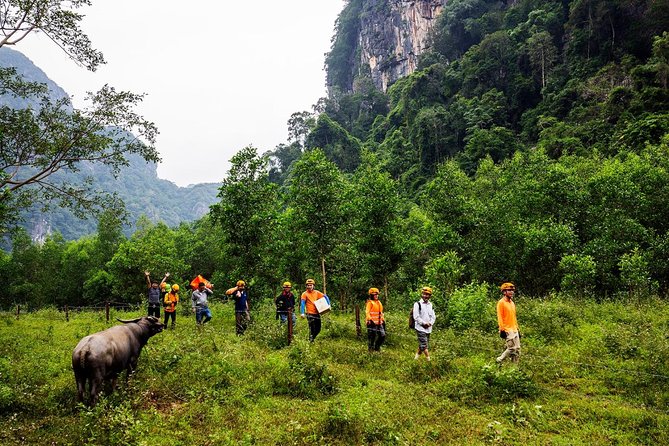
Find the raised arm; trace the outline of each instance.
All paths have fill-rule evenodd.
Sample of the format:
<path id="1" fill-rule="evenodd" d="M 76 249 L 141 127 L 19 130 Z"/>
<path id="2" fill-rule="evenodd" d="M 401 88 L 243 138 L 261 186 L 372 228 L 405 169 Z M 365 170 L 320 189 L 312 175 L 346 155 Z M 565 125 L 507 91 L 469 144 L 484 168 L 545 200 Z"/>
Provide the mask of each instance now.
<path id="1" fill-rule="evenodd" d="M 163 279 L 162 280 L 160 284 L 161 285 L 163 285 L 166 281 L 167 279 L 170 275 L 170 273 L 168 272 L 166 272 Z"/>
<path id="2" fill-rule="evenodd" d="M 145 271 L 145 275 L 148 287 L 149 288 L 151 288 L 150 273 L 149 271 Z"/>

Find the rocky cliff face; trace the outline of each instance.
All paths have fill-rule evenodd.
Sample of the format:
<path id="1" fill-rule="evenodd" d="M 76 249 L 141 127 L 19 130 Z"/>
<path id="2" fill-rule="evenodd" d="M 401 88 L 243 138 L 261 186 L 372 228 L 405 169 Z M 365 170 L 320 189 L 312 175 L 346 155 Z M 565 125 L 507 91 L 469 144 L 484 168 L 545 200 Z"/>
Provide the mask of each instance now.
<path id="1" fill-rule="evenodd" d="M 360 63 L 362 67 L 369 67 L 372 80 L 377 88 L 384 91 L 396 80 L 411 73 L 416 69 L 418 56 L 423 52 L 426 47 L 428 34 L 447 0 L 418 0 L 414 1 L 382 0 L 380 1 L 368 1 L 361 15 L 360 40 Z"/>
<path id="2" fill-rule="evenodd" d="M 377 89 L 385 92 L 394 81 L 411 73 L 416 69 L 418 58 L 427 48 L 429 35 L 447 0 L 350 0 L 339 15 L 332 47 L 326 58 L 327 80 L 331 95 L 339 91 L 346 93 L 356 92 L 357 86 L 369 84 L 362 79 L 369 79 Z"/>

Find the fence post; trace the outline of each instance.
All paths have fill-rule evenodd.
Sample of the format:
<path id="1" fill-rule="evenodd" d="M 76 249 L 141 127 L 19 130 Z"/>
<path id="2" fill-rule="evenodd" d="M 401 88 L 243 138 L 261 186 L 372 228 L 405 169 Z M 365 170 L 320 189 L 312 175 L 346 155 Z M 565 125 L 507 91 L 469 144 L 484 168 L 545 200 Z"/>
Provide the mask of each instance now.
<path id="1" fill-rule="evenodd" d="M 109 322 L 110 310 L 110 305 L 108 301 L 106 302 L 105 303 L 105 310 L 106 320 L 107 324 Z"/>
<path id="2" fill-rule="evenodd" d="M 292 342 L 293 334 L 293 314 L 294 310 L 291 306 L 288 311 L 287 323 L 288 329 L 287 334 L 288 332 L 288 344 L 289 346 Z"/>
<path id="3" fill-rule="evenodd" d="M 20 314 L 20 305 L 17 304 L 16 313 L 16 318 L 18 321 Z"/>
<path id="4" fill-rule="evenodd" d="M 69 322 L 69 313 L 68 309 L 69 310 L 67 305 L 65 305 L 65 312 L 66 322 Z"/>
<path id="5" fill-rule="evenodd" d="M 361 335 L 360 313 L 360 311 L 359 304 L 356 304 L 355 307 L 356 327 L 356 333 L 357 337 L 360 337 Z"/>

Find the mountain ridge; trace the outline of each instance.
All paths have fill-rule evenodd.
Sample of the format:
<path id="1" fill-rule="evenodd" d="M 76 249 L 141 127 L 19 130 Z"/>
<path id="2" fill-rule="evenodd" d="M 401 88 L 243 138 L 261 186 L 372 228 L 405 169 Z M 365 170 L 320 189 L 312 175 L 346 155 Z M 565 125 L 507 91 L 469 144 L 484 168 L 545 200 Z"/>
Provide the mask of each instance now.
<path id="1" fill-rule="evenodd" d="M 130 155 L 128 159 L 128 166 L 123 167 L 116 178 L 109 167 L 92 163 L 83 162 L 78 165 L 80 172 L 72 173 L 59 172 L 55 175 L 66 176 L 70 181 L 81 183 L 88 177 L 92 178 L 94 189 L 116 194 L 124 201 L 128 216 L 129 225 L 124 229 L 127 235 L 133 232 L 137 221 L 144 214 L 154 223 L 162 222 L 170 226 L 199 219 L 207 213 L 210 205 L 215 202 L 220 183 L 200 183 L 182 187 L 166 179 L 159 178 L 157 172 L 157 164 L 147 162 L 137 156 Z M 43 212 L 40 206 L 36 205 L 23 211 L 20 226 L 26 229 L 34 241 L 41 241 L 54 232 L 60 232 L 66 240 L 73 240 L 95 232 L 97 225 L 95 218 L 79 219 L 68 209 L 55 206 Z M 46 73 L 21 52 L 3 47 L 0 51 L 0 67 L 14 67 L 16 72 L 26 80 L 46 84 L 53 100 L 57 100 L 68 96 L 67 92 L 50 79 Z M 1 95 L 0 104 L 15 108 L 28 106 L 25 101 L 19 101 L 8 95 Z"/>

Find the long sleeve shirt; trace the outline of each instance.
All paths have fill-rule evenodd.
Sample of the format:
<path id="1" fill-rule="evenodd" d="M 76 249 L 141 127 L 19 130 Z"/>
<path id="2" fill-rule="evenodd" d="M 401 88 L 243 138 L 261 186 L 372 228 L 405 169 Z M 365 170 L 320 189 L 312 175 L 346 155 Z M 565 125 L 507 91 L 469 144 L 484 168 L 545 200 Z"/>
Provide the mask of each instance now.
<path id="1" fill-rule="evenodd" d="M 433 325 L 436 319 L 436 315 L 431 302 L 420 301 L 415 303 L 413 309 L 413 314 L 415 322 L 415 329 L 422 332 L 427 333 L 431 333 L 432 331 Z M 426 323 L 431 324 L 428 328 L 422 326 Z"/>
<path id="2" fill-rule="evenodd" d="M 497 302 L 497 314 L 499 330 L 501 331 L 505 331 L 512 334 L 518 332 L 518 325 L 516 317 L 516 312 L 515 303 L 511 300 L 504 297 Z"/>
<path id="3" fill-rule="evenodd" d="M 208 307 L 208 296 L 214 293 L 209 289 L 205 287 L 204 291 L 197 290 L 193 291 L 192 296 L 192 308 L 201 307 L 199 308 L 204 308 Z"/>
<path id="4" fill-rule="evenodd" d="M 285 314 L 290 308 L 294 308 L 295 304 L 295 298 L 292 292 L 286 293 L 282 292 L 275 300 L 275 303 L 277 311 Z"/>

